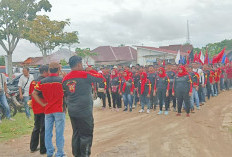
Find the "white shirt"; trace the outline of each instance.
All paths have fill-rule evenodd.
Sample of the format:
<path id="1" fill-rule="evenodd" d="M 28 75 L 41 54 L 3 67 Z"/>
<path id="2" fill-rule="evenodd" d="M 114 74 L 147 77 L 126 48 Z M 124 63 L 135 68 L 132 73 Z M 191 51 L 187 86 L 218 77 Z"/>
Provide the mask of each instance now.
<path id="1" fill-rule="evenodd" d="M 29 91 L 30 85 L 31 83 L 34 79 L 33 75 L 29 74 L 29 81 L 28 78 L 23 75 L 20 77 L 19 81 L 18 86 L 22 88 L 23 91 L 24 89 L 24 93 L 23 96 L 29 96 Z M 28 79 L 28 83 L 27 81 Z"/>
<path id="2" fill-rule="evenodd" d="M 193 69 L 193 71 L 198 73 L 200 77 L 199 80 L 199 81 L 203 86 L 204 84 L 204 73 L 202 69 Z"/>
<path id="3" fill-rule="evenodd" d="M 2 73 L 0 73 L 0 91 L 3 91 L 4 93 L 4 83 L 6 83 L 6 76 Z"/>

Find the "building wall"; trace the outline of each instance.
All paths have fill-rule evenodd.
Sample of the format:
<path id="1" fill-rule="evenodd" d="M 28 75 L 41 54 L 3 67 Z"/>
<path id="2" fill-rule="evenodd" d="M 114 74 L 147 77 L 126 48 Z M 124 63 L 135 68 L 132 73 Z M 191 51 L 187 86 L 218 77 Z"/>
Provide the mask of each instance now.
<path id="1" fill-rule="evenodd" d="M 156 51 L 154 51 L 138 48 L 137 51 L 137 63 L 144 66 L 146 65 L 150 65 L 154 64 L 152 62 L 148 62 L 148 61 L 152 61 L 157 60 L 155 61 L 162 60 L 171 60 L 175 59 L 176 55 L 174 54 L 169 54 Z"/>

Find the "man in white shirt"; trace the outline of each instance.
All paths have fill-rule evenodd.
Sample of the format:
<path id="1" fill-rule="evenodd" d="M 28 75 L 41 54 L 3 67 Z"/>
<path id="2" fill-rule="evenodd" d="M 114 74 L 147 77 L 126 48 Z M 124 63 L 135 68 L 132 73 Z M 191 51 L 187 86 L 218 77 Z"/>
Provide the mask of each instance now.
<path id="1" fill-rule="evenodd" d="M 205 76 L 203 71 L 200 67 L 200 64 L 194 63 L 192 64 L 193 68 L 193 71 L 198 73 L 200 77 L 199 80 L 199 87 L 198 92 L 199 100 L 202 105 L 205 103 L 205 96 L 204 92 L 205 84 Z"/>
<path id="2" fill-rule="evenodd" d="M 10 108 L 8 104 L 6 96 L 9 97 L 9 95 L 7 91 L 6 77 L 5 76 L 3 73 L 0 73 L 0 105 L 4 108 L 5 114 L 7 119 L 10 120 L 14 121 L 15 120 L 11 118 L 10 109 Z M 1 115 L 0 118 L 0 124 L 2 123 L 1 119 Z"/>
<path id="3" fill-rule="evenodd" d="M 31 118 L 30 111 L 29 107 L 27 103 L 30 99 L 29 92 L 30 85 L 31 83 L 34 79 L 33 75 L 29 74 L 29 68 L 25 67 L 23 69 L 23 75 L 20 77 L 18 85 L 19 87 L 20 99 L 23 101 L 24 105 L 27 118 L 29 119 Z"/>

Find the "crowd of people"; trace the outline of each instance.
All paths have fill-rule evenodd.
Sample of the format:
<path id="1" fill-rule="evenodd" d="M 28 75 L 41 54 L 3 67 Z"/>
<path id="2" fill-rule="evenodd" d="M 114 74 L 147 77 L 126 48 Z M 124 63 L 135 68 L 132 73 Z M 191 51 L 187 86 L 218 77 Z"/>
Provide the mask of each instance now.
<path id="1" fill-rule="evenodd" d="M 158 107 L 157 115 L 168 115 L 171 110 L 177 112 L 175 116 L 181 116 L 181 112 L 184 110 L 188 118 L 191 112 L 195 112 L 195 109 L 200 110 L 200 107 L 206 103 L 206 99 L 217 96 L 220 92 L 231 89 L 232 85 L 232 64 L 225 65 L 221 64 L 207 65 L 202 65 L 198 63 L 192 63 L 188 65 L 179 65 L 168 63 L 165 65 L 132 66 L 125 66 L 119 65 L 112 67 L 102 67 L 97 70 L 90 66 L 84 69 L 82 63 L 82 57 L 74 56 L 69 59 L 69 64 L 71 68 L 71 72 L 67 74 L 62 73 L 60 64 L 54 62 L 48 65 L 44 65 L 39 68 L 40 76 L 34 79 L 29 73 L 29 69 L 25 67 L 19 82 L 20 99 L 24 101 L 26 116 L 30 119 L 31 115 L 29 105 L 32 109 L 34 114 L 34 128 L 31 136 L 30 149 L 32 153 L 38 150 L 38 146 L 40 143 L 40 153 L 48 156 L 65 157 L 64 146 L 65 142 L 64 137 L 66 108 L 67 108 L 72 126 L 73 131 L 72 142 L 72 152 L 75 157 L 90 156 L 91 152 L 94 125 L 93 110 L 93 97 L 99 97 L 102 101 L 102 109 L 105 110 L 107 105 L 112 110 L 117 112 L 121 110 L 125 112 L 131 112 L 141 105 L 141 109 L 139 109 L 139 113 L 145 112 L 145 106 L 148 114 Z M 3 77 L 0 84 L 3 93 L 0 97 L 2 101 L 7 92 L 7 86 Z M 54 123 L 55 125 L 57 151 L 56 152 L 52 142 Z M 14 121 L 8 112 L 7 118 Z"/>
<path id="2" fill-rule="evenodd" d="M 157 114 L 159 115 L 163 114 L 168 115 L 170 110 L 177 111 L 177 116 L 180 116 L 183 108 L 187 112 L 186 116 L 190 116 L 189 112 L 195 112 L 194 109 L 200 110 L 200 106 L 204 105 L 206 101 L 206 98 L 215 97 L 222 91 L 229 90 L 232 85 L 232 68 L 231 64 L 224 65 L 220 63 L 212 65 L 203 65 L 195 62 L 188 65 L 178 65 L 169 63 L 165 66 L 161 65 L 153 65 L 143 66 L 137 65 L 132 67 L 119 65 L 112 68 L 108 67 L 103 67 L 98 70 L 99 73 L 102 73 L 106 80 L 106 82 L 96 83 L 98 84 L 92 84 L 93 91 L 102 101 L 103 105 L 102 109 L 105 110 L 107 103 L 110 109 L 117 111 L 122 107 L 122 99 L 124 103 L 123 111 L 128 111 L 132 112 L 135 107 L 136 109 L 139 103 L 141 107 L 140 113 L 145 112 L 145 105 L 147 105 L 147 114 L 152 110 L 156 110 L 157 106 L 159 107 Z M 94 68 L 89 66 L 86 70 L 89 71 L 94 71 Z M 172 101 L 172 107 L 170 105 Z"/>

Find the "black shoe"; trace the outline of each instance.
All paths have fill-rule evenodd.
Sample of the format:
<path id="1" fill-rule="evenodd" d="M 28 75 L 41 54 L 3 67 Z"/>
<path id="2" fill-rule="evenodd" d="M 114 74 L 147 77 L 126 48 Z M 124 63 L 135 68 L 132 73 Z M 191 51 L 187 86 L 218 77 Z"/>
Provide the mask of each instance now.
<path id="1" fill-rule="evenodd" d="M 34 150 L 29 151 L 32 153 L 34 153 L 40 150 L 40 148 L 38 148 Z"/>
<path id="2" fill-rule="evenodd" d="M 123 111 L 125 112 L 129 110 L 127 109 L 126 107 Z"/>
<path id="3" fill-rule="evenodd" d="M 132 108 L 130 108 L 130 112 L 132 112 Z"/>

